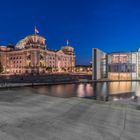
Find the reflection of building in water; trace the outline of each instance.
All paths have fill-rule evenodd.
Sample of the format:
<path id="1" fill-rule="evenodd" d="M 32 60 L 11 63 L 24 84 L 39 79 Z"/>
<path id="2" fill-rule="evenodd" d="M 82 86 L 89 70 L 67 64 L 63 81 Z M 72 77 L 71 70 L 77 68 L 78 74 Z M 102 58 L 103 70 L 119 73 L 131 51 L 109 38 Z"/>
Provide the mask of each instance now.
<path id="1" fill-rule="evenodd" d="M 79 86 L 78 84 L 77 95 L 79 97 L 85 97 L 85 88 L 84 90 L 85 86 L 84 88 L 85 85 L 84 84 L 80 84 Z"/>
<path id="2" fill-rule="evenodd" d="M 136 96 L 139 96 L 140 98 L 140 82 L 131 82 L 132 84 L 132 91 L 135 91 L 136 92 Z"/>
<path id="3" fill-rule="evenodd" d="M 93 86 L 93 90 L 95 99 L 102 100 L 106 101 L 108 96 L 108 83 L 104 82 L 98 83 L 95 82 Z"/>
<path id="4" fill-rule="evenodd" d="M 38 35 L 30 35 L 26 37 L 18 42 L 15 47 L 11 46 L 0 46 L 0 60 L 2 64 L 4 69 L 4 73 L 9 73 L 14 74 L 14 73 L 18 74 L 29 73 L 45 73 L 49 71 L 60 72 L 71 72 L 74 70 L 75 64 L 74 48 L 68 45 L 61 48 L 60 50 L 54 51 L 48 49 L 45 42 L 47 40 L 43 37 Z"/>
<path id="5" fill-rule="evenodd" d="M 107 57 L 105 57 L 106 62 L 104 67 L 102 67 L 102 63 L 99 63 L 99 60 L 97 59 L 93 59 L 93 75 L 95 77 L 95 76 L 98 77 L 98 73 L 96 72 L 104 71 L 105 66 L 106 66 L 107 74 L 108 79 L 111 80 L 127 80 L 136 79 L 140 79 L 140 49 L 136 52 L 118 52 L 107 54 Z M 101 54 L 96 52 L 96 57 L 99 58 L 100 58 Z M 95 54 L 94 50 L 93 53 L 93 58 L 94 58 Z M 97 78 L 95 79 L 101 79 L 104 77 L 100 76 L 102 77 Z M 97 49 L 92 49 L 95 50 L 99 50 Z M 99 65 L 97 68 L 97 64 Z"/>
<path id="6" fill-rule="evenodd" d="M 77 96 L 80 97 L 92 97 L 93 95 L 93 88 L 91 84 L 80 84 L 79 86 L 78 84 L 77 92 Z"/>
<path id="7" fill-rule="evenodd" d="M 109 90 L 110 94 L 117 94 L 115 93 L 120 94 L 126 92 L 130 92 L 132 88 L 131 82 L 112 82 L 110 83 L 109 84 Z"/>

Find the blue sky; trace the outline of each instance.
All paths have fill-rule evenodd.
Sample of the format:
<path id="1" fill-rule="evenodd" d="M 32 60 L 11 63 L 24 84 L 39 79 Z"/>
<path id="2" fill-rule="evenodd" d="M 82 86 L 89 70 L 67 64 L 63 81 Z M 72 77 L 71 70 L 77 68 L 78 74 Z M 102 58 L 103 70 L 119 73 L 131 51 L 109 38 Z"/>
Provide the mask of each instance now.
<path id="1" fill-rule="evenodd" d="M 96 47 L 101 49 L 106 52 L 123 51 L 133 51 L 137 50 L 140 46 L 140 0 L 26 0 L 22 1 L 18 0 L 6 0 L 1 2 L 0 7 L 0 45 L 5 45 L 9 43 L 13 43 L 16 44 L 16 42 L 28 35 L 34 33 L 34 26 L 36 25 L 40 33 L 39 34 L 43 36 L 47 39 L 47 44 L 49 48 L 54 49 L 58 49 L 62 46 L 66 44 L 66 39 L 70 40 L 70 45 L 74 46 L 76 54 L 76 64 L 88 64 L 91 60 L 91 52 L 92 48 Z"/>

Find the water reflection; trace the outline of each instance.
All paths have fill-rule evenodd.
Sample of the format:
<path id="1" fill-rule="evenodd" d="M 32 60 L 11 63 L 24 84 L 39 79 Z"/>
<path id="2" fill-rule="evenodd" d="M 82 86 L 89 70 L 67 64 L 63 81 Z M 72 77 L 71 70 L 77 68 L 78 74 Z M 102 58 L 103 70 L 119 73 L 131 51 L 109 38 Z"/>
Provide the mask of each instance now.
<path id="1" fill-rule="evenodd" d="M 93 88 L 91 84 L 80 84 L 77 86 L 77 90 L 76 93 L 77 91 L 77 96 L 80 97 L 89 97 L 93 96 Z"/>
<path id="2" fill-rule="evenodd" d="M 117 94 L 125 92 L 129 92 L 130 91 L 132 87 L 131 82 L 113 82 L 109 84 L 109 92 L 113 94 L 116 94 L 117 92 Z"/>
<path id="3" fill-rule="evenodd" d="M 84 84 L 72 84 L 58 85 L 44 86 L 36 87 L 34 88 L 37 93 L 42 94 L 53 96 L 69 98 L 67 97 L 73 97 L 77 96 L 78 97 L 91 98 L 99 100 L 103 100 L 106 101 L 111 99 L 112 100 L 117 100 L 126 99 L 137 96 L 140 96 L 140 82 L 100 82 L 102 83 L 98 83 L 88 84 L 90 83 Z"/>

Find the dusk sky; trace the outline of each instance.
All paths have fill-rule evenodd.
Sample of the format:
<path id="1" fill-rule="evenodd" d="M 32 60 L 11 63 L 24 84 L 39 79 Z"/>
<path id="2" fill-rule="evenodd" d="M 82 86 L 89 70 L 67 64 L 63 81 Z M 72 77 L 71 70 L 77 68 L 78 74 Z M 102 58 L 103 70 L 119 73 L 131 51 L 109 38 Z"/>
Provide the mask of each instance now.
<path id="1" fill-rule="evenodd" d="M 106 52 L 123 51 L 136 51 L 140 46 L 140 0 L 26 0 L 22 1 L 18 0 L 6 0 L 0 2 L 0 45 L 5 45 L 9 43 L 15 43 L 26 36 L 34 33 L 34 26 L 36 25 L 39 31 L 39 35 L 44 36 L 47 40 L 46 45 L 51 49 L 58 49 L 62 46 L 66 44 L 66 39 L 70 40 L 70 44 L 75 48 L 76 58 L 76 64 L 89 64 L 91 58 L 92 48 L 96 47 L 101 49 Z"/>

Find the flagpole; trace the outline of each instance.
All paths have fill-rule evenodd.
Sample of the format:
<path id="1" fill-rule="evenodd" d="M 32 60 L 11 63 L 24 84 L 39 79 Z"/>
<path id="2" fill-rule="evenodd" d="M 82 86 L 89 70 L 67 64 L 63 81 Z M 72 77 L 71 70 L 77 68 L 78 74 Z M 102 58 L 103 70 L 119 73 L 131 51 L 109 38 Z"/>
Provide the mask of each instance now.
<path id="1" fill-rule="evenodd" d="M 69 40 L 67 40 L 67 47 L 69 44 Z"/>
<path id="2" fill-rule="evenodd" d="M 35 29 L 36 31 L 36 26 L 35 25 L 34 31 L 36 36 L 36 32 Z"/>

